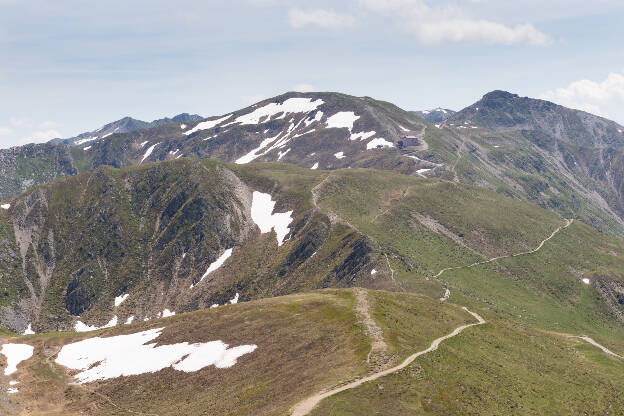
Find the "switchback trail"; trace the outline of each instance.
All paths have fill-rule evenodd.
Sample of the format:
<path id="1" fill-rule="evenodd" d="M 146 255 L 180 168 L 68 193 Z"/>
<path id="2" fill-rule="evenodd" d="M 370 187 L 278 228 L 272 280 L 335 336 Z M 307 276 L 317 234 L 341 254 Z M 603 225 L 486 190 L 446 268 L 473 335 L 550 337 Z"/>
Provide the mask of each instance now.
<path id="1" fill-rule="evenodd" d="M 481 316 L 463 307 L 463 309 L 474 317 L 478 322 L 470 324 L 462 325 L 449 334 L 443 336 L 434 340 L 427 349 L 417 352 L 408 357 L 400 364 L 392 368 L 375 373 L 344 385 L 322 393 L 318 393 L 298 403 L 293 409 L 291 416 L 303 416 L 308 414 L 320 401 L 343 391 L 355 388 L 367 382 L 375 380 L 398 371 L 410 365 L 414 360 L 420 356 L 436 350 L 442 341 L 453 337 L 470 327 L 483 324 L 486 322 Z"/>

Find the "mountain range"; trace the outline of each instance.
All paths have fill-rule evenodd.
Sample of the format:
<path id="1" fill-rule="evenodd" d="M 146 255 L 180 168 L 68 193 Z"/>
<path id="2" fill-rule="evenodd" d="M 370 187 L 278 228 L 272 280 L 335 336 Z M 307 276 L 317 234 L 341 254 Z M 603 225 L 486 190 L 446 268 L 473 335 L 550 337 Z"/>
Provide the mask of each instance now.
<path id="1" fill-rule="evenodd" d="M 495 90 L 462 111 L 439 110 L 419 115 L 379 100 L 336 93 L 288 93 L 231 113 L 206 118 L 184 115 L 144 124 L 128 118 L 74 138 L 0 150 L 0 358 L 3 368 L 0 408 L 6 414 L 255 414 L 323 415 L 386 414 L 617 414 L 624 412 L 624 219 L 620 157 L 624 140 L 623 126 L 606 119 L 546 102 Z"/>

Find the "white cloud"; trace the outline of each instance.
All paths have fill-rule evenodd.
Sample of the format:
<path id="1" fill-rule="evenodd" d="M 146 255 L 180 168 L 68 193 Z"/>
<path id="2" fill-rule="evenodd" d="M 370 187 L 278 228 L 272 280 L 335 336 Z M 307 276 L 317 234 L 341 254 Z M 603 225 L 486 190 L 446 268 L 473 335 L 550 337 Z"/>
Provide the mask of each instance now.
<path id="1" fill-rule="evenodd" d="M 512 45 L 526 45 L 541 46 L 551 43 L 551 38 L 528 23 L 511 26 L 485 19 L 474 18 L 466 14 L 465 10 L 456 6 L 431 7 L 423 0 L 360 0 L 360 4 L 363 8 L 373 12 L 395 16 L 406 30 L 415 34 L 420 41 L 425 44 L 458 43 L 482 43 Z"/>
<path id="2" fill-rule="evenodd" d="M 293 89 L 293 91 L 303 93 L 316 91 L 316 88 L 312 85 L 303 83 L 296 85 Z"/>
<path id="3" fill-rule="evenodd" d="M 582 110 L 616 120 L 624 121 L 624 74 L 620 73 L 611 73 L 602 81 L 596 81 L 585 79 L 570 83 L 567 87 L 559 88 L 553 90 L 547 91 L 540 95 L 540 98 L 552 101 L 561 105 Z"/>
<path id="4" fill-rule="evenodd" d="M 55 130 L 51 130 L 37 131 L 32 133 L 29 137 L 25 139 L 25 142 L 33 142 L 31 141 L 40 142 L 44 142 L 52 139 L 61 137 L 61 133 Z"/>
<path id="5" fill-rule="evenodd" d="M 331 29 L 338 29 L 352 26 L 354 24 L 355 20 L 353 16 L 346 14 L 342 14 L 329 10 L 318 9 L 314 10 L 304 10 L 295 8 L 289 11 L 289 22 L 292 27 L 297 28 L 301 28 L 310 25 Z"/>
<path id="6" fill-rule="evenodd" d="M 7 127 L 0 127 L 0 136 L 6 136 L 11 134 L 13 130 Z"/>

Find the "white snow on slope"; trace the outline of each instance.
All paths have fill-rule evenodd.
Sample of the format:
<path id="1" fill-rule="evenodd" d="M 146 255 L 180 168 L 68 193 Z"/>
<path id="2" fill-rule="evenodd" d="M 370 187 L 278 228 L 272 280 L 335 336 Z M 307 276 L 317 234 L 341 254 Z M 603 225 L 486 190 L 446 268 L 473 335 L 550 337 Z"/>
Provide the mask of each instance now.
<path id="1" fill-rule="evenodd" d="M 319 165 L 317 161 L 311 168 L 313 170 L 319 169 L 318 168 Z"/>
<path id="2" fill-rule="evenodd" d="M 285 237 L 290 231 L 288 226 L 292 222 L 293 218 L 291 217 L 292 211 L 281 213 L 277 213 L 273 214 L 273 210 L 276 202 L 272 200 L 269 194 L 254 191 L 253 196 L 251 210 L 251 216 L 253 221 L 259 228 L 262 234 L 269 232 L 273 229 L 276 231 L 278 246 L 282 245 Z"/>
<path id="3" fill-rule="evenodd" d="M 187 126 L 186 124 L 181 124 L 180 127 L 183 131 Z"/>
<path id="4" fill-rule="evenodd" d="M 353 141 L 356 140 L 362 140 L 360 141 L 366 140 L 371 137 L 375 135 L 377 133 L 375 131 L 371 131 L 367 132 L 352 133 L 349 139 Z"/>
<path id="5" fill-rule="evenodd" d="M 582 281 L 584 284 L 590 284 L 590 279 L 586 278 L 583 278 Z"/>
<path id="6" fill-rule="evenodd" d="M 142 164 L 144 160 L 148 158 L 150 156 L 154 149 L 159 143 L 156 143 L 148 148 L 145 153 L 140 163 L 138 164 Z"/>
<path id="7" fill-rule="evenodd" d="M 140 147 L 143 148 L 148 142 L 149 144 L 149 141 L 145 141 L 141 143 L 140 142 Z"/>
<path id="8" fill-rule="evenodd" d="M 394 144 L 382 138 L 376 138 L 367 143 L 367 148 L 368 150 L 377 148 L 378 146 L 385 147 L 394 147 Z"/>
<path id="9" fill-rule="evenodd" d="M 188 136 L 197 131 L 202 130 L 206 130 L 214 127 L 226 120 L 230 118 L 233 115 L 231 114 L 228 115 L 223 117 L 219 119 L 201 122 L 195 126 L 195 127 L 188 131 L 184 132 L 184 134 Z"/>
<path id="10" fill-rule="evenodd" d="M 289 147 L 285 152 L 279 151 L 278 152 L 278 160 L 282 160 L 280 159 L 287 154 L 291 149 Z"/>
<path id="11" fill-rule="evenodd" d="M 259 146 L 248 153 L 235 161 L 236 164 L 244 164 L 249 163 L 258 157 L 261 156 L 260 152 L 280 136 L 281 132 L 279 132 L 276 136 L 267 138 L 262 141 Z"/>
<path id="12" fill-rule="evenodd" d="M 77 321 L 73 329 L 77 332 L 88 332 L 100 329 L 113 327 L 117 325 L 118 318 L 115 315 L 107 324 L 101 327 L 92 326 L 85 324 L 81 321 Z"/>
<path id="13" fill-rule="evenodd" d="M 344 152 L 340 151 L 342 152 L 335 153 L 334 155 L 337 159 L 341 159 L 345 157 L 344 154 Z"/>
<path id="14" fill-rule="evenodd" d="M 158 314 L 160 315 L 164 318 L 173 316 L 177 313 L 171 311 L 168 309 L 164 309 L 162 313 L 163 314 Z"/>
<path id="15" fill-rule="evenodd" d="M 7 365 L 4 371 L 4 375 L 9 375 L 15 373 L 17 370 L 17 365 L 21 362 L 28 359 L 33 355 L 34 347 L 26 344 L 9 344 L 3 344 L 1 351 L 0 349 L 0 354 L 2 354 L 6 357 Z"/>
<path id="16" fill-rule="evenodd" d="M 209 266 L 207 270 L 204 274 L 200 279 L 198 283 L 200 282 L 210 274 L 222 266 L 225 261 L 232 255 L 233 249 L 231 248 L 226 250 L 225 250 L 223 254 L 212 263 Z M 191 284 L 191 288 L 195 287 Z"/>
<path id="17" fill-rule="evenodd" d="M 107 134 L 103 136 L 101 137 L 104 138 L 105 138 L 110 136 L 114 133 L 112 132 Z"/>
<path id="18" fill-rule="evenodd" d="M 191 372 L 197 371 L 207 366 L 213 365 L 218 368 L 227 368 L 233 366 L 241 356 L 252 352 L 258 347 L 254 345 L 243 345 L 231 348 L 220 340 L 203 343 L 190 343 L 186 342 L 168 345 L 160 345 L 156 346 L 156 342 L 148 343 L 159 337 L 164 328 L 157 328 L 133 334 L 116 336 L 106 338 L 96 337 L 66 345 L 60 350 L 55 362 L 71 369 L 82 370 L 74 377 L 80 384 L 94 381 L 156 372 L 171 366 L 178 371 Z"/>
<path id="19" fill-rule="evenodd" d="M 347 128 L 350 132 L 352 131 L 354 122 L 360 118 L 360 116 L 356 116 L 354 112 L 338 112 L 327 119 L 326 122 L 327 128 Z"/>
<path id="20" fill-rule="evenodd" d="M 123 295 L 115 297 L 114 302 L 114 306 L 116 307 L 118 306 L 126 300 L 129 295 L 130 294 L 123 294 Z"/>
<path id="21" fill-rule="evenodd" d="M 229 301 L 230 304 L 237 304 L 239 299 L 239 293 L 237 292 L 234 298 L 230 300 Z"/>
<path id="22" fill-rule="evenodd" d="M 15 388 L 8 388 L 7 391 L 8 394 L 14 394 L 19 392 L 19 389 Z"/>
<path id="23" fill-rule="evenodd" d="M 321 120 L 323 116 L 323 112 L 321 111 L 317 111 L 314 117 L 315 118 L 307 119 L 304 122 L 306 127 L 307 127 L 316 121 L 320 121 Z"/>
<path id="24" fill-rule="evenodd" d="M 22 335 L 34 335 L 35 333 L 32 329 L 32 324 L 28 324 L 28 326 Z"/>
<path id="25" fill-rule="evenodd" d="M 98 137 L 90 137 L 88 138 L 79 140 L 74 143 L 74 145 L 81 145 L 88 142 L 98 139 Z"/>
<path id="26" fill-rule="evenodd" d="M 400 125 L 398 125 L 400 129 L 404 131 L 405 132 L 409 132 L 410 130 Z"/>
<path id="27" fill-rule="evenodd" d="M 425 177 L 424 174 L 424 173 L 428 172 L 432 170 L 431 168 L 427 168 L 423 169 L 419 169 L 415 172 L 419 175 Z"/>
<path id="28" fill-rule="evenodd" d="M 271 118 L 271 117 L 280 113 L 284 113 L 276 119 L 280 119 L 285 118 L 286 114 L 295 113 L 306 113 L 317 109 L 320 105 L 324 104 L 324 100 L 318 99 L 313 101 L 311 98 L 290 98 L 281 103 L 270 103 L 262 107 L 256 109 L 250 113 L 237 117 L 235 122 L 242 124 L 257 124 L 265 117 Z"/>
<path id="29" fill-rule="evenodd" d="M 11 206 L 10 204 L 2 204 L 4 205 L 0 205 L 0 209 L 1 208 L 5 210 L 8 210 Z"/>
<path id="30" fill-rule="evenodd" d="M 125 324 L 128 325 L 126 324 L 131 324 L 134 320 L 134 316 L 133 315 L 131 316 L 126 320 Z"/>
<path id="31" fill-rule="evenodd" d="M 91 149 L 92 147 L 93 146 L 88 146 L 84 148 L 83 147 L 83 151 L 87 151 Z"/>

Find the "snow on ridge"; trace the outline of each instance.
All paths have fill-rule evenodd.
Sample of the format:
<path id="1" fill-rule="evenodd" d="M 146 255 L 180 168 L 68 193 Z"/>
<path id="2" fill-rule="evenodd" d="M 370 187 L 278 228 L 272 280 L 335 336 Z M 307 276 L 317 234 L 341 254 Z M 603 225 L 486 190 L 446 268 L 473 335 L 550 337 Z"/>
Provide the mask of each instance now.
<path id="1" fill-rule="evenodd" d="M 380 146 L 383 147 L 394 147 L 394 144 L 382 138 L 376 138 L 367 143 L 367 150 L 374 149 Z"/>
<path id="2" fill-rule="evenodd" d="M 327 128 L 347 128 L 350 132 L 352 131 L 354 122 L 360 118 L 360 116 L 355 115 L 355 113 L 351 111 L 343 111 L 335 114 L 331 116 L 326 120 L 326 124 Z"/>
<path id="3" fill-rule="evenodd" d="M 130 294 L 125 294 L 115 297 L 114 302 L 114 306 L 116 307 L 118 306 L 126 300 L 129 295 Z"/>
<path id="4" fill-rule="evenodd" d="M 10 209 L 11 205 L 7 203 L 8 204 L 4 204 L 0 205 L 0 209 L 1 208 L 5 210 L 6 210 Z"/>
<path id="5" fill-rule="evenodd" d="M 111 132 L 111 133 L 106 134 L 101 137 L 104 138 L 111 136 L 114 132 Z"/>
<path id="6" fill-rule="evenodd" d="M 164 328 L 156 328 L 136 333 L 103 338 L 95 337 L 65 345 L 58 354 L 55 362 L 71 369 L 81 371 L 74 376 L 79 384 L 125 376 L 137 375 L 156 372 L 169 367 L 179 371 L 190 372 L 198 371 L 207 366 L 213 365 L 217 368 L 229 368 L 236 364 L 239 357 L 252 352 L 256 349 L 257 345 L 243 345 L 231 348 L 220 340 L 200 343 L 193 343 L 185 342 L 167 345 L 158 345 L 153 341 L 160 336 Z"/>
<path id="7" fill-rule="evenodd" d="M 268 116 L 269 120 L 273 116 L 282 113 L 282 116 L 278 117 L 278 119 L 285 118 L 286 114 L 295 113 L 306 113 L 316 110 L 320 105 L 324 104 L 324 101 L 320 99 L 314 100 L 311 98 L 290 98 L 281 103 L 270 103 L 258 108 L 251 112 L 237 117 L 234 122 L 239 123 L 243 125 L 248 124 L 259 124 L 260 120 Z"/>
<path id="8" fill-rule="evenodd" d="M 74 145 L 81 145 L 88 142 L 93 141 L 98 139 L 97 135 L 96 137 L 90 137 L 85 139 L 81 139 L 75 142 Z"/>
<path id="9" fill-rule="evenodd" d="M 223 254 L 212 263 L 209 266 L 206 272 L 203 274 L 198 283 L 200 282 L 210 274 L 222 266 L 227 259 L 232 255 L 233 249 L 234 248 L 230 248 L 230 249 L 225 250 Z M 189 288 L 193 288 L 196 285 L 192 284 Z"/>
<path id="10" fill-rule="evenodd" d="M 77 332 L 88 332 L 101 329 L 113 327 L 117 325 L 118 320 L 117 316 L 114 316 L 107 324 L 101 327 L 91 326 L 84 323 L 80 321 L 77 321 L 73 329 Z"/>
<path id="11" fill-rule="evenodd" d="M 190 135 L 197 131 L 202 130 L 206 130 L 214 127 L 226 120 L 230 118 L 234 114 L 230 114 L 228 115 L 218 119 L 201 122 L 195 126 L 195 127 L 188 131 L 184 132 L 185 135 Z M 184 125 L 185 126 L 180 128 L 184 129 L 186 126 Z"/>
<path id="12" fill-rule="evenodd" d="M 26 344 L 15 344 L 7 343 L 2 346 L 0 353 L 6 357 L 7 365 L 4 371 L 4 375 L 9 375 L 15 373 L 17 370 L 17 365 L 23 361 L 29 359 L 33 355 L 34 347 Z"/>
<path id="13" fill-rule="evenodd" d="M 289 225 L 293 219 L 291 215 L 293 211 L 281 213 L 272 213 L 276 202 L 271 200 L 271 195 L 255 191 L 254 190 L 251 209 L 251 218 L 263 234 L 274 230 L 277 237 L 278 247 L 283 244 L 285 236 L 290 232 Z"/>
<path id="14" fill-rule="evenodd" d="M 144 160 L 148 158 L 151 154 L 156 146 L 161 143 L 156 143 L 148 148 L 145 153 L 140 163 L 138 164 L 142 164 Z"/>

